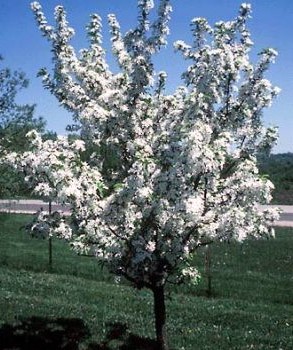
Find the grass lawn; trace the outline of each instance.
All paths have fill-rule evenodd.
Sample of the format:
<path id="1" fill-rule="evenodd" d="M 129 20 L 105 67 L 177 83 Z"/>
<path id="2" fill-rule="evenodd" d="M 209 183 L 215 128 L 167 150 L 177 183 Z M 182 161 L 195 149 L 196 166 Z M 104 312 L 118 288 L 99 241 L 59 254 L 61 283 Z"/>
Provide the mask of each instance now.
<path id="1" fill-rule="evenodd" d="M 125 284 L 116 284 L 112 276 L 101 269 L 94 259 L 76 256 L 64 242 L 53 240 L 53 269 L 48 268 L 48 241 L 31 238 L 20 229 L 30 218 L 24 215 L 0 214 L 0 349 L 34 349 L 34 348 L 3 345 L 3 338 L 9 334 L 27 343 L 29 338 L 42 333 L 45 338 L 51 336 L 57 345 L 41 344 L 40 349 L 79 349 L 96 349 L 128 349 L 139 350 L 140 347 L 122 346 L 122 341 L 114 340 L 107 345 L 101 343 L 108 337 L 116 338 L 114 333 L 106 335 L 110 324 L 116 324 L 116 332 L 122 334 L 123 325 L 127 324 L 129 328 L 125 333 L 143 337 L 154 338 L 154 329 L 152 305 L 152 295 L 146 290 L 136 291 Z M 206 281 L 204 276 L 198 286 L 170 287 L 170 297 L 167 302 L 169 340 L 172 350 L 217 349 L 260 349 L 289 350 L 293 349 L 293 229 L 278 229 L 275 240 L 247 241 L 242 244 L 219 244 L 211 247 L 212 267 L 212 298 L 205 297 Z M 195 259 L 200 269 L 204 273 L 204 251 L 199 251 Z M 62 336 L 66 327 L 71 327 L 71 343 Z"/>

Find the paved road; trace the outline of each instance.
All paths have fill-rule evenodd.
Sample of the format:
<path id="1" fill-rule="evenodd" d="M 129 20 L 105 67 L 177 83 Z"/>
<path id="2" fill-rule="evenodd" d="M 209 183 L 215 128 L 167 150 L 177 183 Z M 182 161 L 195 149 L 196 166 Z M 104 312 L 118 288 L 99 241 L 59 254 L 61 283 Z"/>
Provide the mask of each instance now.
<path id="1" fill-rule="evenodd" d="M 281 209 L 280 219 L 275 223 L 275 226 L 288 227 L 293 227 L 293 205 L 272 205 L 268 206 L 262 206 L 260 207 L 264 209 L 267 207 L 276 207 L 280 209 Z"/>
<path id="2" fill-rule="evenodd" d="M 6 212 L 25 213 L 29 214 L 37 212 L 41 207 L 45 211 L 49 211 L 49 204 L 44 202 L 40 200 L 0 200 L 0 212 Z M 271 207 L 276 207 L 281 208 L 282 212 L 280 216 L 280 221 L 276 222 L 276 226 L 282 226 L 293 227 L 293 206 L 283 205 L 275 205 Z M 68 207 L 60 205 L 61 204 L 52 203 L 52 211 L 62 211 L 66 213 L 70 213 Z M 262 208 L 266 208 L 268 206 L 261 206 Z"/>
<path id="3" fill-rule="evenodd" d="M 275 224 L 275 226 L 288 227 L 293 227 L 293 213 L 284 213 L 284 212 L 280 214 L 280 218 Z"/>
<path id="4" fill-rule="evenodd" d="M 49 211 L 49 204 L 48 202 L 44 202 L 40 200 L 0 200 L 0 212 L 6 212 L 23 213 L 28 214 L 35 213 L 41 209 L 41 208 L 45 211 Z M 68 207 L 60 205 L 61 204 L 52 203 L 52 211 L 62 211 L 68 213 L 69 213 L 69 211 Z"/>

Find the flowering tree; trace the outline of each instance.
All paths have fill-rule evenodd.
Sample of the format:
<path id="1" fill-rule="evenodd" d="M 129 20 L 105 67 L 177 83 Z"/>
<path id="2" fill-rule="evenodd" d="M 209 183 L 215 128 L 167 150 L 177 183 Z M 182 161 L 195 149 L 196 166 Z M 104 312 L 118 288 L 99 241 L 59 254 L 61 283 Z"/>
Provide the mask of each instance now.
<path id="1" fill-rule="evenodd" d="M 168 0 L 159 1 L 157 20 L 150 23 L 149 14 L 154 2 L 150 0 L 138 0 L 139 15 L 137 27 L 122 36 L 117 18 L 109 14 L 108 19 L 111 30 L 113 51 L 120 68 L 119 73 L 110 72 L 102 45 L 100 16 L 93 14 L 87 29 L 89 47 L 77 55 L 69 42 L 75 31 L 69 27 L 63 7 L 57 6 L 55 10 L 56 27 L 49 26 L 39 3 L 33 2 L 32 6 L 39 28 L 52 45 L 54 72 L 42 71 L 43 83 L 72 114 L 81 137 L 71 141 L 65 137 L 43 142 L 37 133 L 31 132 L 32 150 L 21 155 L 11 154 L 7 157 L 25 171 L 36 192 L 62 202 L 70 203 L 75 226 L 62 217 L 54 227 L 54 232 L 67 239 L 78 252 L 92 253 L 114 274 L 125 277 L 137 288 L 148 288 L 153 292 L 155 320 L 158 349 L 168 349 L 165 326 L 166 313 L 165 309 L 164 290 L 167 283 L 196 282 L 199 274 L 196 268 L 190 265 L 190 258 L 197 248 L 216 241 L 231 240 L 241 241 L 249 236 L 259 237 L 272 234 L 271 223 L 277 217 L 274 211 L 259 211 L 258 203 L 267 204 L 271 198 L 272 183 L 259 175 L 255 158 L 259 152 L 270 149 L 276 139 L 276 129 L 263 127 L 262 109 L 269 106 L 278 91 L 263 75 L 277 54 L 273 49 L 262 50 L 258 63 L 252 64 L 249 59 L 249 52 L 253 44 L 246 23 L 251 11 L 249 4 L 242 4 L 236 20 L 216 23 L 212 28 L 204 18 L 195 18 L 191 23 L 193 42 L 190 46 L 182 41 L 175 42 L 175 48 L 191 63 L 183 75 L 183 84 L 172 95 L 164 91 L 167 77 L 165 72 L 155 73 L 151 57 L 165 45 L 171 7 Z"/>

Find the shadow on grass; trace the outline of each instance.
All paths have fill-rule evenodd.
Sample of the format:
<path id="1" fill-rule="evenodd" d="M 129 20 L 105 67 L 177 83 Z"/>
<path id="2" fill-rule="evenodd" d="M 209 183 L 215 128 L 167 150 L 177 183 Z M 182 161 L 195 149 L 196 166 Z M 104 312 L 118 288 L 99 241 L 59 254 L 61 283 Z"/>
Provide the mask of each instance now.
<path id="1" fill-rule="evenodd" d="M 49 319 L 41 317 L 32 317 L 23 320 L 12 325 L 8 324 L 3 325 L 0 330 L 0 349 L 7 349 L 28 350 L 34 349 L 51 350 L 55 349 L 74 350 L 78 350 L 78 345 L 83 339 L 89 335 L 88 330 L 81 319 L 69 319 L 63 318 L 53 319 Z"/>
<path id="2" fill-rule="evenodd" d="M 81 343 L 84 343 L 83 349 L 88 350 L 156 350 L 156 345 L 154 340 L 147 338 L 140 337 L 129 332 L 127 325 L 120 323 L 107 324 L 107 331 L 105 340 L 99 344 L 95 343 L 89 343 L 85 347 L 85 341 L 90 337 L 90 333 L 87 327 L 81 319 L 65 318 L 50 319 L 42 317 L 30 317 L 22 320 L 13 325 L 9 324 L 4 324 L 0 329 L 0 350 L 30 350 L 34 349 L 49 350 L 78 350 Z"/>

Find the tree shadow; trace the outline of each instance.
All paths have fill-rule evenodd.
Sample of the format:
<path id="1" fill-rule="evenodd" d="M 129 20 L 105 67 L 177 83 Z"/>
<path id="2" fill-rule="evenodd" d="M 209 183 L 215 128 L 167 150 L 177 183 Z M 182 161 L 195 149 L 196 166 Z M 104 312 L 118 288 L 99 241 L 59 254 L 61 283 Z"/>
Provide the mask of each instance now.
<path id="1" fill-rule="evenodd" d="M 39 349 L 44 350 L 78 350 L 78 345 L 83 339 L 89 335 L 89 332 L 83 321 L 79 319 L 60 318 L 54 319 L 50 319 L 42 317 L 30 317 L 22 320 L 13 325 L 5 324 L 0 328 L 0 349 L 25 350 Z"/>
<path id="2" fill-rule="evenodd" d="M 156 342 L 151 339 L 138 336 L 129 332 L 127 325 L 120 323 L 112 323 L 106 324 L 107 330 L 105 340 L 98 344 L 93 342 L 86 344 L 86 340 L 90 339 L 90 333 L 87 327 L 81 319 L 73 318 L 63 318 L 51 319 L 43 317 L 34 317 L 24 319 L 14 324 L 4 324 L 0 329 L 0 350 L 78 350 L 81 343 L 83 343 L 83 349 L 90 350 L 156 350 Z"/>

